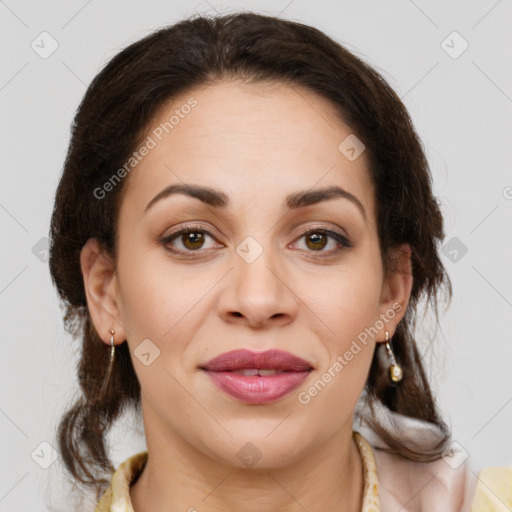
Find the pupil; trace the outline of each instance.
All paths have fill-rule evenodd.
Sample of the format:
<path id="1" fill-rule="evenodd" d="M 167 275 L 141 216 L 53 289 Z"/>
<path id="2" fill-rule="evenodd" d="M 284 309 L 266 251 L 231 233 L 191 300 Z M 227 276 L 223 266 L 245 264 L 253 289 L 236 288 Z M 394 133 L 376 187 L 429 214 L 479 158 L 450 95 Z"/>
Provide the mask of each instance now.
<path id="1" fill-rule="evenodd" d="M 320 247 L 321 248 L 325 247 L 325 238 L 324 234 L 322 234 L 314 233 L 309 236 L 308 240 L 313 243 L 314 247 L 312 248 L 319 248 L 317 244 L 323 242 Z"/>
<path id="2" fill-rule="evenodd" d="M 192 248 L 197 248 L 201 246 L 202 238 L 202 234 L 201 234 L 197 232 L 193 232 L 184 235 L 185 237 L 185 246 L 189 246 L 186 244 L 192 244 Z"/>

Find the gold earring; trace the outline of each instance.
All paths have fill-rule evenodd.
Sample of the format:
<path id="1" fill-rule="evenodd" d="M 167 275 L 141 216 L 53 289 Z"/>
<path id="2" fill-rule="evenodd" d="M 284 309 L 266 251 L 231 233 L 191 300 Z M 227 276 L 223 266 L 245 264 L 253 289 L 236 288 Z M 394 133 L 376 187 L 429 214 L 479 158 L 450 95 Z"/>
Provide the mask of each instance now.
<path id="1" fill-rule="evenodd" d="M 390 361 L 389 371 L 389 375 L 391 380 L 396 383 L 401 381 L 403 377 L 403 371 L 401 367 L 397 363 L 394 354 L 392 350 L 388 339 L 389 335 L 388 331 L 386 331 L 386 336 L 385 345 Z"/>
<path id="2" fill-rule="evenodd" d="M 110 359 L 108 371 L 107 375 L 103 384 L 102 389 L 99 396 L 103 396 L 110 378 L 111 373 L 115 356 L 115 351 L 114 338 L 115 330 L 111 328 L 110 332 L 111 336 L 110 342 L 111 346 Z"/>

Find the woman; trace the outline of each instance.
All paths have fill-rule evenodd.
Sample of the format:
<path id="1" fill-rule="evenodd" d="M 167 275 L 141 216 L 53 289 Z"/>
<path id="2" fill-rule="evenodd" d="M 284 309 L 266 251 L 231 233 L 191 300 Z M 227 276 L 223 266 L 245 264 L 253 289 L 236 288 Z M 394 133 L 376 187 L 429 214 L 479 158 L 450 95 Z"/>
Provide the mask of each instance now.
<path id="1" fill-rule="evenodd" d="M 401 100 L 378 73 L 317 29 L 298 23 L 247 12 L 215 18 L 194 17 L 160 30 L 126 48 L 112 59 L 92 82 L 78 110 L 52 217 L 50 266 L 52 278 L 66 306 L 66 324 L 83 345 L 78 374 L 82 395 L 59 423 L 60 452 L 72 478 L 97 490 L 97 511 L 211 510 L 348 511 L 441 510 L 445 512 L 467 509 L 471 492 L 463 451 L 452 449 L 450 434 L 436 407 L 413 335 L 419 301 L 424 298 L 437 314 L 437 293 L 443 288 L 451 295 L 451 285 L 436 248 L 444 237 L 442 217 L 431 188 L 431 177 L 421 144 Z M 148 450 L 129 458 L 115 470 L 106 453 L 106 436 L 112 423 L 129 407 L 142 416 Z"/>

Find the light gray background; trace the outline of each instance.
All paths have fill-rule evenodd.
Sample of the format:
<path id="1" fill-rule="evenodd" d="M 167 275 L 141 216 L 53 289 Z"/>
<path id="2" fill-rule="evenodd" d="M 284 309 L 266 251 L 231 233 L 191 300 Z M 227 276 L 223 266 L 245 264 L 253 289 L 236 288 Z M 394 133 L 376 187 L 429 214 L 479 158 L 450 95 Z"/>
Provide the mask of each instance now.
<path id="1" fill-rule="evenodd" d="M 510 323 L 512 316 L 512 176 L 510 162 L 512 111 L 512 75 L 510 65 L 512 6 L 510 1 L 443 1 L 407 0 L 351 2 L 290 0 L 247 2 L 149 0 L 145 2 L 83 0 L 42 2 L 6 0 L 0 2 L 1 73 L 0 77 L 1 151 L 0 221 L 2 237 L 0 291 L 2 334 L 0 425 L 1 476 L 0 481 L 0 511 L 44 511 L 50 502 L 58 509 L 67 510 L 65 496 L 60 503 L 58 497 L 62 477 L 59 459 L 47 469 L 40 467 L 51 462 L 51 445 L 55 446 L 55 425 L 75 390 L 75 367 L 78 351 L 64 331 L 56 293 L 51 284 L 44 246 L 55 192 L 68 143 L 71 120 L 88 84 L 114 54 L 150 31 L 196 12 L 214 14 L 246 9 L 300 21 L 318 27 L 376 67 L 403 98 L 426 148 L 434 179 L 435 193 L 443 203 L 448 247 L 443 257 L 454 286 L 454 298 L 437 331 L 434 350 L 426 351 L 425 358 L 439 402 L 457 440 L 471 455 L 469 461 L 475 472 L 488 465 L 512 465 L 512 383 L 510 377 L 512 354 Z M 116 442 L 112 454 L 115 465 L 145 446 L 139 424 L 129 423 L 114 429 L 110 437 Z M 45 60 L 30 47 L 45 30 L 58 42 L 58 49 Z M 450 57 L 441 44 L 452 46 L 451 53 L 460 51 L 463 41 L 452 35 L 456 30 L 470 46 L 457 58 Z M 431 320 L 421 323 L 426 337 L 435 334 Z"/>

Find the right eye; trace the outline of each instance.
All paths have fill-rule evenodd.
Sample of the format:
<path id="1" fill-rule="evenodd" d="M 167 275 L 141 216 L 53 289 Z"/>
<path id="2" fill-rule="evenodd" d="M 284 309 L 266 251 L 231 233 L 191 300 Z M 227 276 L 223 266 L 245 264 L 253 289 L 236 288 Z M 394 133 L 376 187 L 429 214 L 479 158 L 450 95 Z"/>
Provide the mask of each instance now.
<path id="1" fill-rule="evenodd" d="M 193 225 L 188 225 L 178 231 L 164 237 L 160 241 L 160 243 L 171 251 L 177 253 L 182 253 L 180 254 L 198 252 L 202 249 L 208 249 L 212 247 L 204 247 L 205 241 L 205 236 L 214 240 L 213 236 L 208 231 L 203 229 L 199 226 Z M 182 248 L 176 249 L 175 243 L 180 243 Z"/>

